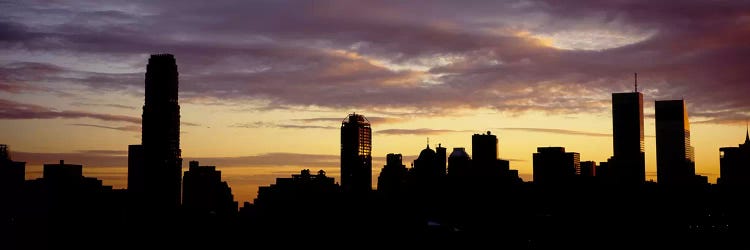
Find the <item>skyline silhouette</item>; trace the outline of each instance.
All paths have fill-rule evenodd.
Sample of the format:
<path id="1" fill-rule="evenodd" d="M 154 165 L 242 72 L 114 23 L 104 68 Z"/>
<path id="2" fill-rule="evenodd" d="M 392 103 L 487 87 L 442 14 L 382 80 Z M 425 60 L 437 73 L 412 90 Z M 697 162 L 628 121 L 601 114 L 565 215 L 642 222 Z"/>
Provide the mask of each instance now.
<path id="1" fill-rule="evenodd" d="M 340 142 L 326 139 L 339 136 L 338 124 L 347 113 L 365 114 L 373 126 L 373 176 L 377 175 L 388 153 L 400 152 L 406 163 L 415 159 L 429 136 L 433 150 L 439 142 L 449 151 L 459 146 L 472 153 L 471 135 L 491 131 L 506 145 L 500 153 L 526 181 L 533 175 L 532 153 L 539 147 L 560 146 L 598 164 L 613 156 L 612 93 L 633 92 L 633 73 L 638 71 L 638 91 L 643 94 L 644 147 L 646 180 L 657 180 L 654 101 L 685 99 L 690 114 L 691 142 L 695 149 L 696 173 L 715 183 L 721 171 L 716 149 L 741 143 L 750 106 L 745 42 L 748 31 L 743 28 L 750 5 L 743 1 L 658 2 L 642 0 L 603 2 L 576 0 L 558 3 L 541 0 L 479 2 L 468 5 L 458 2 L 431 2 L 271 1 L 215 2 L 210 6 L 192 1 L 126 3 L 104 0 L 93 3 L 77 0 L 65 0 L 53 3 L 3 2 L 0 17 L 2 55 L 0 59 L 0 132 L 0 143 L 12 146 L 15 160 L 27 162 L 27 179 L 42 177 L 43 165 L 61 160 L 84 165 L 84 174 L 97 177 L 115 188 L 127 188 L 127 145 L 142 144 L 141 132 L 145 63 L 151 53 L 166 52 L 180 56 L 181 155 L 185 162 L 193 160 L 218 167 L 241 201 L 253 200 L 257 187 L 304 169 L 325 169 L 328 176 L 340 179 Z"/>
<path id="2" fill-rule="evenodd" d="M 0 249 L 97 249 L 378 248 L 539 249 L 680 248 L 733 249 L 746 244 L 743 236 L 750 231 L 750 144 L 749 1 L 547 0 L 479 1 L 362 1 L 340 0 L 290 1 L 112 1 L 61 0 L 57 1 L 0 1 L 0 172 Z"/>
<path id="3" fill-rule="evenodd" d="M 728 246 L 741 239 L 732 237 L 750 231 L 750 216 L 742 199 L 750 192 L 740 181 L 750 179 L 741 168 L 749 165 L 747 147 L 721 148 L 723 181 L 714 185 L 704 176 L 696 174 L 690 128 L 685 100 L 656 101 L 658 182 L 645 181 L 643 142 L 642 96 L 640 92 L 612 94 L 613 125 L 627 124 L 615 136 L 611 147 L 627 152 L 609 158 L 606 162 L 581 164 L 581 155 L 561 147 L 538 147 L 533 156 L 534 181 L 524 181 L 508 160 L 502 159 L 501 149 L 508 146 L 490 131 L 471 135 L 471 156 L 461 147 L 454 148 L 450 155 L 440 142 L 433 151 L 429 141 L 407 168 L 400 153 L 389 154 L 376 183 L 372 183 L 373 124 L 362 114 L 350 113 L 341 123 L 339 140 L 342 178 L 339 183 L 322 169 L 314 173 L 309 169 L 258 188 L 258 198 L 239 207 L 231 188 L 216 166 L 201 166 L 198 161 L 190 161 L 188 171 L 183 172 L 180 142 L 179 74 L 175 57 L 170 54 L 154 54 L 149 58 L 145 80 L 142 145 L 128 145 L 128 182 L 133 189 L 115 189 L 96 178 L 84 176 L 83 164 L 45 163 L 42 178 L 25 181 L 25 162 L 15 162 L 7 145 L 0 145 L 1 201 L 8 206 L 1 210 L 3 242 L 10 249 L 44 249 L 78 246 L 96 248 L 105 242 L 126 240 L 119 248 L 128 249 L 149 243 L 174 247 L 199 246 L 224 249 L 239 243 L 237 235 L 254 235 L 258 241 L 269 245 L 275 237 L 292 236 L 291 245 L 301 245 L 327 235 L 341 235 L 348 244 L 372 238 L 359 232 L 375 232 L 379 237 L 411 236 L 403 239 L 386 238 L 379 243 L 388 245 L 397 242 L 418 246 L 435 246 L 472 243 L 514 248 L 543 249 L 558 247 L 600 247 L 626 240 L 625 246 L 649 244 L 659 247 L 692 246 Z M 669 232 L 670 236 L 633 238 L 632 232 Z M 585 211 L 599 205 L 607 206 L 607 210 Z M 180 240 L 169 235 L 189 235 L 189 240 Z M 84 229 L 79 231 L 63 230 L 74 225 Z M 77 239 L 80 233 L 94 237 L 86 240 Z M 591 235 L 590 239 L 573 237 L 580 234 Z M 745 143 L 749 140 L 750 129 L 746 128 Z M 503 235 L 500 240 L 486 235 Z"/>

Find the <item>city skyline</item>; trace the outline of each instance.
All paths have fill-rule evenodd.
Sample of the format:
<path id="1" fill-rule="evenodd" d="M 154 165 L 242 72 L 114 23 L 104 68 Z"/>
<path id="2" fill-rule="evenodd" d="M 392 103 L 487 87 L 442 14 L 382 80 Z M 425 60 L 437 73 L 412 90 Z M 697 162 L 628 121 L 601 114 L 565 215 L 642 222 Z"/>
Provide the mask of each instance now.
<path id="1" fill-rule="evenodd" d="M 632 90 L 632 72 L 640 72 L 639 90 L 643 91 L 646 168 L 646 180 L 656 180 L 654 101 L 685 98 L 690 115 L 691 142 L 695 149 L 696 174 L 708 176 L 714 184 L 719 172 L 719 148 L 741 143 L 746 129 L 748 76 L 743 72 L 748 59 L 742 56 L 746 19 L 741 11 L 749 9 L 745 3 L 708 4 L 697 1 L 680 6 L 684 12 L 672 12 L 671 5 L 644 3 L 645 8 L 603 3 L 586 6 L 573 3 L 559 10 L 539 1 L 519 1 L 527 4 L 489 3 L 456 9 L 455 3 L 432 3 L 433 12 L 412 16 L 414 3 L 259 3 L 231 8 L 216 6 L 205 12 L 193 5 L 132 4 L 104 3 L 95 6 L 74 1 L 39 7 L 29 3 L 1 3 L 8 11 L 1 14 L 3 55 L 0 59 L 0 130 L 0 143 L 12 146 L 14 160 L 27 162 L 27 179 L 39 178 L 43 164 L 64 161 L 83 165 L 84 175 L 101 179 L 106 184 L 125 189 L 128 145 L 140 143 L 140 108 L 143 104 L 144 61 L 150 53 L 161 52 L 177 54 L 181 73 L 181 144 L 184 161 L 197 160 L 221 170 L 239 201 L 251 200 L 258 187 L 303 169 L 323 169 L 339 182 L 338 126 L 346 113 L 362 113 L 372 122 L 372 180 L 376 179 L 388 153 L 402 154 L 408 167 L 429 137 L 433 148 L 439 143 L 449 149 L 462 146 L 472 155 L 470 135 L 490 130 L 499 138 L 500 158 L 507 159 L 525 181 L 531 181 L 532 155 L 537 147 L 558 146 L 580 153 L 581 161 L 603 162 L 612 155 L 611 94 Z M 284 25 L 270 28 L 231 14 L 242 7 L 254 10 L 246 16 L 268 21 L 262 12 L 299 17 L 275 21 Z M 179 12 L 198 17 L 179 22 L 172 20 Z M 566 15 L 568 11 L 592 18 L 579 20 Z M 207 22 L 200 17 L 215 17 L 217 22 Z M 681 27 L 690 19 L 689 30 Z"/>

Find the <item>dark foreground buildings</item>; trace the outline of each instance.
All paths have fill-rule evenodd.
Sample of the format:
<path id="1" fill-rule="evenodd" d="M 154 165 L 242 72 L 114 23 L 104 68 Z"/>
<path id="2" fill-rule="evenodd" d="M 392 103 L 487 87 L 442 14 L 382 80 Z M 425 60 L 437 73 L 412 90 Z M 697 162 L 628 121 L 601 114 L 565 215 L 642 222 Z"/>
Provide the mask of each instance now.
<path id="1" fill-rule="evenodd" d="M 181 203 L 181 186 L 182 164 L 180 144 L 180 108 L 178 102 L 178 74 L 176 62 L 174 56 L 170 54 L 154 54 L 149 58 L 145 80 L 145 103 L 143 107 L 142 124 L 142 145 L 130 145 L 129 150 L 129 168 L 128 185 L 133 187 L 131 194 L 144 209 L 164 212 L 175 211 Z"/>
<path id="2" fill-rule="evenodd" d="M 618 184 L 627 185 L 638 185 L 645 182 L 645 164 L 644 139 L 643 94 L 635 90 L 634 92 L 618 93 L 612 93 L 612 100 L 613 138 L 613 156 L 610 164 L 611 176 Z"/>
<path id="3" fill-rule="evenodd" d="M 664 101 L 655 101 L 656 142 L 657 166 L 657 180 L 661 186 L 682 186 L 690 183 L 695 180 L 695 167 L 693 151 L 690 141 L 690 130 L 686 106 L 684 100 L 668 100 Z"/>
<path id="4" fill-rule="evenodd" d="M 237 211 L 237 202 L 235 201 L 228 183 L 221 180 L 221 171 L 217 171 L 215 166 L 200 166 L 198 161 L 189 161 L 189 170 L 185 172 L 184 177 L 183 200 L 183 210 L 191 216 L 229 218 L 233 218 Z"/>
<path id="5" fill-rule="evenodd" d="M 552 186 L 570 184 L 574 179 L 574 177 L 580 173 L 580 157 L 579 153 L 573 152 L 566 152 L 564 147 L 538 147 L 536 153 L 533 154 L 533 169 L 534 183 L 543 186 Z"/>
<path id="6" fill-rule="evenodd" d="M 364 193 L 371 191 L 372 187 L 372 160 L 371 151 L 372 133 L 369 122 L 363 115 L 351 114 L 342 122 L 341 129 L 341 186 L 345 192 Z"/>
<path id="7" fill-rule="evenodd" d="M 740 191 L 745 192 L 750 191 L 750 132 L 746 131 L 746 137 L 744 143 L 740 144 L 736 147 L 724 147 L 720 148 L 720 177 L 716 183 L 720 185 L 726 190 L 735 192 Z"/>

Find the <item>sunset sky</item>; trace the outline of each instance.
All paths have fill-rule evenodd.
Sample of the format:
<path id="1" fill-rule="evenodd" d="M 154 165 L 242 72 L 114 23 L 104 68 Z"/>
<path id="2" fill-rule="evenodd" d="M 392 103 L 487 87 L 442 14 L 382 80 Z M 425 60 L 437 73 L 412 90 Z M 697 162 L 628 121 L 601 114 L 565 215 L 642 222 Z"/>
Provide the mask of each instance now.
<path id="1" fill-rule="evenodd" d="M 388 153 L 404 153 L 407 167 L 429 140 L 433 149 L 438 142 L 449 149 L 465 146 L 470 154 L 472 134 L 490 131 L 498 136 L 500 157 L 508 160 L 526 182 L 531 180 L 533 154 L 539 146 L 562 146 L 581 155 L 581 160 L 605 161 L 612 153 L 611 93 L 633 91 L 633 72 L 638 72 L 640 90 L 644 93 L 647 179 L 656 179 L 653 100 L 686 99 L 698 174 L 706 175 L 714 184 L 719 173 L 719 147 L 736 146 L 744 140 L 750 105 L 750 1 L 563 1 L 462 1 L 189 1 L 0 1 L 0 122 L 0 144 L 9 144 L 15 161 L 27 161 L 27 179 L 41 177 L 41 164 L 60 161 L 84 165 L 84 175 L 104 179 L 104 184 L 126 189 L 128 144 L 140 144 L 140 120 L 144 98 L 144 74 L 150 53 L 174 53 L 180 74 L 181 146 L 185 169 L 189 160 L 200 160 L 202 165 L 216 165 L 240 202 L 255 198 L 258 185 L 266 185 L 305 168 L 323 169 L 339 181 L 339 127 L 349 112 L 364 114 L 371 122 L 373 130 L 373 185 Z"/>

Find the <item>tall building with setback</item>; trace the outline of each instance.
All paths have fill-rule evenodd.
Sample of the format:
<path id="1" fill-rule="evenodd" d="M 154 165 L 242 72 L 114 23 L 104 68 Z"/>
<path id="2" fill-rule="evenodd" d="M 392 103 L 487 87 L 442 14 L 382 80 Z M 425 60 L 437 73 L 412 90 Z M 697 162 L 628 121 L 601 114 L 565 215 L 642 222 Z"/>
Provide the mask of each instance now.
<path id="1" fill-rule="evenodd" d="M 645 168 L 644 135 L 643 102 L 643 94 L 636 91 L 637 92 L 621 93 L 612 93 L 613 140 L 613 152 L 612 163 L 610 176 L 616 181 L 621 184 L 640 184 L 645 182 Z"/>
<path id="2" fill-rule="evenodd" d="M 724 147 L 720 148 L 720 177 L 717 182 L 718 184 L 731 190 L 735 190 L 740 189 L 745 191 L 750 190 L 750 132 L 746 131 L 746 137 L 744 143 L 737 146 L 739 147 Z"/>
<path id="3" fill-rule="evenodd" d="M 208 216 L 227 217 L 233 215 L 237 212 L 237 204 L 234 200 L 231 190 L 227 182 L 221 180 L 221 171 L 217 171 L 215 166 L 200 166 L 198 161 L 189 161 L 189 170 L 185 172 L 184 177 L 183 200 L 183 206 L 186 211 L 194 215 L 201 216 Z"/>
<path id="4" fill-rule="evenodd" d="M 657 180 L 660 185 L 674 185 L 685 184 L 693 179 L 695 175 L 695 166 L 694 162 L 693 149 L 690 143 L 690 130 L 687 111 L 684 100 L 655 101 L 656 148 L 657 160 Z"/>
<path id="5" fill-rule="evenodd" d="M 142 149 L 135 146 L 130 146 L 129 166 L 129 186 L 138 189 L 142 187 L 141 200 L 151 208 L 159 210 L 174 210 L 181 204 L 181 190 L 182 164 L 180 144 L 180 108 L 178 102 L 178 74 L 176 62 L 174 56 L 170 54 L 154 54 L 149 58 L 145 80 L 145 103 L 143 107 L 142 124 Z"/>
<path id="6" fill-rule="evenodd" d="M 576 170 L 580 168 L 580 157 L 579 153 L 571 152 L 565 152 L 565 147 L 537 147 L 537 153 L 533 153 L 533 178 L 534 183 L 542 185 L 554 185 L 563 184 L 573 179 L 576 174 Z"/>
<path id="7" fill-rule="evenodd" d="M 369 121 L 364 116 L 353 113 L 348 116 L 342 123 L 341 128 L 341 183 L 342 189 L 346 192 L 369 192 L 372 188 L 372 182 L 371 173 L 372 169 L 371 144 L 372 133 Z"/>

